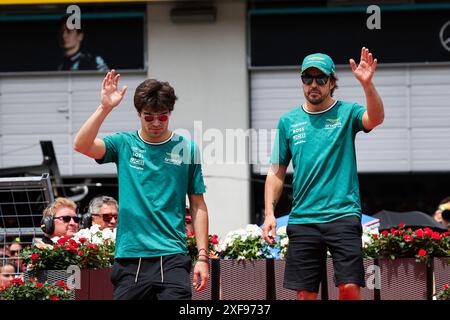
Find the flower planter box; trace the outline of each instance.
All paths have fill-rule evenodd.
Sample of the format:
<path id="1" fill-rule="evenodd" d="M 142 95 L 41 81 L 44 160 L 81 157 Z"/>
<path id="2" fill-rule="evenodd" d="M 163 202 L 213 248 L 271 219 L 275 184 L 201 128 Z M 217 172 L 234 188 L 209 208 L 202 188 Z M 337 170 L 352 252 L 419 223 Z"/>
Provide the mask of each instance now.
<path id="1" fill-rule="evenodd" d="M 363 263 L 365 272 L 365 282 L 366 286 L 361 289 L 361 300 L 375 300 L 375 291 L 373 287 L 367 284 L 370 282 L 373 284 L 373 280 L 374 274 L 369 267 L 374 265 L 374 259 L 363 259 Z M 338 300 L 339 296 L 339 288 L 335 286 L 334 275 L 334 269 L 333 265 L 332 258 L 327 258 L 327 278 L 328 300 Z"/>
<path id="2" fill-rule="evenodd" d="M 266 259 L 260 260 L 220 260 L 220 300 L 265 300 L 267 296 L 266 291 Z"/>
<path id="3" fill-rule="evenodd" d="M 434 293 L 439 293 L 443 288 L 444 284 L 450 284 L 450 257 L 441 257 L 437 258 L 434 258 L 433 261 L 434 283 Z"/>
<path id="4" fill-rule="evenodd" d="M 113 300 L 113 287 L 110 280 L 111 272 L 111 268 L 102 268 L 100 269 L 81 269 L 80 278 L 80 289 L 75 289 L 71 299 L 78 300 Z M 71 275 L 64 270 L 38 270 L 40 271 L 29 272 L 25 272 L 24 276 L 25 280 L 36 277 L 39 282 L 48 282 L 54 284 L 59 281 L 63 281 L 67 283 L 68 279 Z"/>
<path id="5" fill-rule="evenodd" d="M 425 263 L 420 262 L 416 262 L 414 258 L 398 258 L 394 260 L 390 260 L 385 258 L 379 258 L 379 264 L 381 277 L 380 300 L 427 300 L 427 268 Z"/>
<path id="6" fill-rule="evenodd" d="M 274 263 L 275 288 L 276 296 L 276 300 L 296 300 L 297 298 L 297 292 L 294 290 L 287 289 L 283 287 L 284 281 L 284 276 L 286 260 L 275 260 Z M 321 300 L 321 293 L 322 291 L 320 287 L 319 289 L 318 296 L 318 300 Z"/>

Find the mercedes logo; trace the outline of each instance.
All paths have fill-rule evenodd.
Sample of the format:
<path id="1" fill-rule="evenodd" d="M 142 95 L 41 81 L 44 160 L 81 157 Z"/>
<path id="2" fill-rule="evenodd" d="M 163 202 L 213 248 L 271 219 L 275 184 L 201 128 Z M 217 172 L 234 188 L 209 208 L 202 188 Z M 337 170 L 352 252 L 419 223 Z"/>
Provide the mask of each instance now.
<path id="1" fill-rule="evenodd" d="M 440 40 L 442 45 L 446 50 L 450 52 L 450 21 L 447 21 L 441 28 L 439 36 L 440 36 Z"/>

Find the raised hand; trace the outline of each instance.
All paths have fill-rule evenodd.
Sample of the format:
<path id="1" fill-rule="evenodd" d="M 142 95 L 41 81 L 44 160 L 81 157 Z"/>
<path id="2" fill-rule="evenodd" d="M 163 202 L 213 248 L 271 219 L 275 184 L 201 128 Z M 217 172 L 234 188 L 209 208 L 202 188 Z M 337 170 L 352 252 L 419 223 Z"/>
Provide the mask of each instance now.
<path id="1" fill-rule="evenodd" d="M 373 59 L 372 53 L 369 52 L 369 49 L 363 47 L 361 51 L 361 55 L 359 65 L 357 65 L 353 59 L 349 59 L 350 64 L 353 72 L 356 78 L 356 79 L 360 81 L 361 85 L 365 85 L 370 84 L 374 73 L 377 66 L 377 59 Z"/>
<path id="2" fill-rule="evenodd" d="M 122 100 L 127 90 L 127 86 L 123 86 L 120 92 L 118 90 L 118 83 L 120 76 L 120 74 L 115 75 L 115 70 L 113 69 L 107 73 L 102 83 L 101 98 L 101 104 L 105 109 L 111 110 L 119 104 Z"/>

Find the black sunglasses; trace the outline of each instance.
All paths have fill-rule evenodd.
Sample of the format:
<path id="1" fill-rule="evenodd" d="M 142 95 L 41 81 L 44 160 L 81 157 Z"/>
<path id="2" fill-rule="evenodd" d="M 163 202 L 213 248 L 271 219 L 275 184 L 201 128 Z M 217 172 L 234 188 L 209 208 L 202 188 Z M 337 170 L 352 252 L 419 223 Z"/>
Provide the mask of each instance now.
<path id="1" fill-rule="evenodd" d="M 302 74 L 301 77 L 303 83 L 307 85 L 311 85 L 312 84 L 314 79 L 316 80 L 317 85 L 323 85 L 327 83 L 330 77 L 324 74 L 319 74 L 321 75 L 314 76 L 307 74 Z"/>
<path id="2" fill-rule="evenodd" d="M 118 218 L 118 215 L 116 214 L 92 214 L 92 216 L 101 216 L 104 222 L 105 222 L 109 223 L 112 219 L 114 216 L 114 218 L 117 222 Z"/>
<path id="3" fill-rule="evenodd" d="M 73 219 L 75 223 L 77 223 L 81 220 L 80 219 L 78 216 L 74 216 L 66 215 L 67 216 L 54 217 L 54 219 L 62 220 L 64 223 L 68 223 Z"/>

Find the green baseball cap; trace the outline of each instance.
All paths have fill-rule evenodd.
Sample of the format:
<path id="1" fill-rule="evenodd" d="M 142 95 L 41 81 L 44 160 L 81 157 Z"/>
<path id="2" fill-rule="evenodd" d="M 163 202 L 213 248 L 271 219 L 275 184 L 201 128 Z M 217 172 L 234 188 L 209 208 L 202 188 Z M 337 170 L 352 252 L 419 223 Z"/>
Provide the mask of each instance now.
<path id="1" fill-rule="evenodd" d="M 307 56 L 304 59 L 301 66 L 301 70 L 302 74 L 307 68 L 314 67 L 320 70 L 325 74 L 327 75 L 334 74 L 335 70 L 335 65 L 331 57 L 325 54 L 319 53 L 315 53 Z"/>

